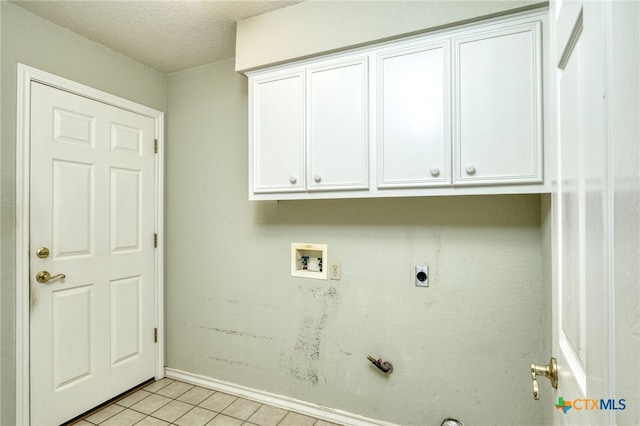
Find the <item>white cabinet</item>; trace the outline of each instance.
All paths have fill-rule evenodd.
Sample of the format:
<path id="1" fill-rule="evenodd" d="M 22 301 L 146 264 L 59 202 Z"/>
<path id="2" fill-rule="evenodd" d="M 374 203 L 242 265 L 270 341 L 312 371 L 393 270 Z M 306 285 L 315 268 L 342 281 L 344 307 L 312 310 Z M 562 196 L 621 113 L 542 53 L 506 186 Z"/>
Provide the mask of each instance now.
<path id="1" fill-rule="evenodd" d="M 548 36 L 543 30 L 547 17 L 547 11 L 535 11 L 388 42 L 248 73 L 250 84 L 250 181 L 249 198 L 257 200 L 528 193 L 550 192 L 549 171 L 543 165 L 551 150 L 543 144 L 548 131 L 543 127 L 545 111 L 543 104 L 545 85 L 543 62 Z"/>
<path id="2" fill-rule="evenodd" d="M 350 190 L 367 189 L 369 185 L 368 126 L 368 110 L 367 57 L 362 57 L 352 60 L 325 63 L 307 68 L 307 106 L 308 176 L 308 187 L 309 191 L 328 190 Z"/>
<path id="3" fill-rule="evenodd" d="M 377 82 L 378 86 L 377 99 L 377 132 L 378 150 L 377 178 L 378 188 L 406 188 L 450 185 L 451 181 L 450 148 L 451 144 L 450 131 L 450 52 L 448 40 L 434 43 L 426 43 L 415 46 L 397 48 L 380 52 L 377 56 Z"/>
<path id="4" fill-rule="evenodd" d="M 369 165 L 367 56 L 352 60 L 327 61 L 310 67 L 300 67 L 261 74 L 250 80 L 250 196 L 257 194 L 275 194 L 304 193 L 308 191 L 351 190 L 367 189 L 369 185 Z"/>
<path id="5" fill-rule="evenodd" d="M 453 39 L 454 49 L 455 74 L 454 181 L 454 185 L 480 184 L 541 183 L 543 179 L 542 148 L 542 122 L 541 23 L 537 21 L 498 29 L 489 28 Z"/>
<path id="6" fill-rule="evenodd" d="M 301 69 L 288 72 L 280 72 L 253 79 L 251 83 L 252 104 L 250 125 L 251 145 L 249 170 L 252 193 L 277 193 L 300 192 L 305 190 L 304 101 L 304 73 Z"/>

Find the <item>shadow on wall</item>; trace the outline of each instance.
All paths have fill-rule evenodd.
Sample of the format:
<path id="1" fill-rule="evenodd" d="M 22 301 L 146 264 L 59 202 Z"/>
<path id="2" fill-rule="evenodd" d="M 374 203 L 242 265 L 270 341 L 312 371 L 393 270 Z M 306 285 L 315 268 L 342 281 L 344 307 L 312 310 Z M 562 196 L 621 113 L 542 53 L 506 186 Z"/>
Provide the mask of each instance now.
<path id="1" fill-rule="evenodd" d="M 470 227 L 540 227 L 540 194 L 535 194 L 515 195 L 463 196 L 429 197 L 361 199 L 304 200 L 286 201 L 263 201 L 249 202 L 254 210 L 255 223 L 262 225 L 283 225 L 296 226 L 309 224 L 331 226 L 383 226 L 398 225 Z M 534 214 L 529 215 L 527 220 L 521 216 L 523 203 L 534 210 Z"/>

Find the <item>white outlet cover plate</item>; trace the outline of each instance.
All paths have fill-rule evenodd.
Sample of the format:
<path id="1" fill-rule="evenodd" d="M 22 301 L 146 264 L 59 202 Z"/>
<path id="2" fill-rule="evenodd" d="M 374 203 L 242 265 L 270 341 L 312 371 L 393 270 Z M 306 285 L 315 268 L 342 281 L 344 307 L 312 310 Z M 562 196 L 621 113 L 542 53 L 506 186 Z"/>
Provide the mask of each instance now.
<path id="1" fill-rule="evenodd" d="M 329 278 L 332 280 L 341 280 L 341 263 L 337 261 L 333 261 L 329 263 Z"/>
<path id="2" fill-rule="evenodd" d="M 418 287 L 429 287 L 429 267 L 427 266 L 415 266 L 415 271 L 414 275 L 415 281 L 415 285 Z M 422 273 L 426 274 L 426 279 L 421 281 L 418 277 L 418 273 L 419 274 Z"/>

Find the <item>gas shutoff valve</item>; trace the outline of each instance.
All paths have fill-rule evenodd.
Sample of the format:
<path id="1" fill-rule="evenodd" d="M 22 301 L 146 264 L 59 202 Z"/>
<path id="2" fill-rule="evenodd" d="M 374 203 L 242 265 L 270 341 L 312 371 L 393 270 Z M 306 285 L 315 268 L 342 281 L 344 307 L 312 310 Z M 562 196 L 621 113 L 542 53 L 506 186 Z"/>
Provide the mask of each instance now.
<path id="1" fill-rule="evenodd" d="M 367 356 L 367 359 L 375 366 L 381 371 L 386 374 L 389 374 L 393 372 L 393 368 L 392 364 L 386 361 L 382 361 L 382 359 L 377 359 L 377 360 L 371 356 Z"/>

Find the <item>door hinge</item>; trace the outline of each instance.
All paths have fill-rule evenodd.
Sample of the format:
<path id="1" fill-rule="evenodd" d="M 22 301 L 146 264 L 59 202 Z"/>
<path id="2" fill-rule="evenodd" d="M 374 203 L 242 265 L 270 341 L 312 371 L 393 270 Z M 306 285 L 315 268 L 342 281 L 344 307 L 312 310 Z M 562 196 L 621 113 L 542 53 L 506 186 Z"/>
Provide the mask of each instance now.
<path id="1" fill-rule="evenodd" d="M 154 242 L 154 248 L 157 248 L 158 246 L 158 234 L 156 233 L 154 233 L 153 244 Z"/>
<path id="2" fill-rule="evenodd" d="M 154 328 L 154 343 L 157 343 L 158 339 L 158 328 Z"/>
<path id="3" fill-rule="evenodd" d="M 154 153 L 158 153 L 158 139 L 154 139 Z"/>

